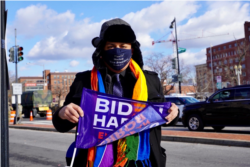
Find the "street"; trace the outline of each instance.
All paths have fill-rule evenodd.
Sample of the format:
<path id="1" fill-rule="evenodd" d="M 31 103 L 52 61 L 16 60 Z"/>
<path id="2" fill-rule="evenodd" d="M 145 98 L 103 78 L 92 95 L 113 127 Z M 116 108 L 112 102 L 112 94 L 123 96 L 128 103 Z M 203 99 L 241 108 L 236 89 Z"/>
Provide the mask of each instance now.
<path id="1" fill-rule="evenodd" d="M 61 166 L 65 166 L 65 157 L 66 151 L 68 147 L 74 139 L 74 134 L 67 133 L 47 132 L 30 130 L 10 129 L 9 130 L 10 167 L 26 167 L 33 166 L 38 167 Z M 235 166 L 245 167 L 243 166 L 249 167 L 250 165 L 249 159 L 250 155 L 250 149 L 242 147 L 233 147 L 212 145 L 198 144 L 175 142 L 162 142 L 162 146 L 167 150 L 167 166 L 170 167 L 213 167 L 237 167 Z"/>
<path id="2" fill-rule="evenodd" d="M 30 121 L 29 118 L 22 118 L 22 124 L 37 124 L 48 125 L 52 125 L 52 121 L 50 120 L 46 120 L 46 118 L 44 117 L 39 117 L 39 115 L 36 116 L 33 121 Z M 250 127 L 226 127 L 220 132 L 223 133 L 227 133 L 244 134 L 250 134 Z M 180 122 L 178 122 L 176 126 L 166 127 L 162 127 L 162 130 L 166 130 L 181 131 L 189 131 L 187 127 L 183 127 L 182 123 Z M 206 132 L 215 132 L 213 128 L 211 127 L 205 127 L 203 131 Z"/>

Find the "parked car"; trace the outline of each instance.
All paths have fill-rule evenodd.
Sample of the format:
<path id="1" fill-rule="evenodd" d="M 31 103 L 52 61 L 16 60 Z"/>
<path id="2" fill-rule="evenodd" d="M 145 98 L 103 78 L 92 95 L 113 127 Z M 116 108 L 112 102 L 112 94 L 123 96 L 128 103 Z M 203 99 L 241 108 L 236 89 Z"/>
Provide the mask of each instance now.
<path id="1" fill-rule="evenodd" d="M 204 126 L 211 126 L 217 131 L 222 130 L 226 126 L 250 126 L 250 85 L 240 85 L 242 86 L 237 86 L 223 89 L 219 90 L 213 94 L 203 102 L 185 105 L 184 110 L 183 108 L 182 122 L 184 126 L 189 128 L 190 131 L 199 131 L 203 130 Z"/>
<path id="2" fill-rule="evenodd" d="M 180 114 L 179 112 L 179 118 L 181 121 L 182 115 L 182 113 L 184 105 L 192 103 L 196 103 L 200 101 L 195 98 L 191 96 L 175 95 L 173 96 L 165 96 L 166 101 L 169 102 L 174 103 L 178 106 Z"/>

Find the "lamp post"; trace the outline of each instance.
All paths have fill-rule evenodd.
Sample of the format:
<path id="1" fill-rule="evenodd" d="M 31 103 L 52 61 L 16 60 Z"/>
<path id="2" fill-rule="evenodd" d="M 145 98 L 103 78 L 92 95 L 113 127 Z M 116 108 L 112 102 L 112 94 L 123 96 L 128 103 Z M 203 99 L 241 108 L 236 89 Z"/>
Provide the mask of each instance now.
<path id="1" fill-rule="evenodd" d="M 210 49 L 211 63 L 211 68 L 212 78 L 211 76 L 212 81 L 213 93 L 214 91 L 214 81 L 213 68 L 212 55 L 212 45 L 210 45 Z"/>
<path id="2" fill-rule="evenodd" d="M 178 71 L 178 77 L 179 79 L 180 71 L 179 60 L 178 49 L 177 34 L 176 21 L 175 17 L 174 19 L 171 23 L 170 27 L 168 28 L 173 29 L 171 28 L 175 27 L 175 37 L 176 47 L 177 57 Z M 178 78 L 179 82 L 179 92 L 181 95 L 181 82 Z"/>
<path id="3" fill-rule="evenodd" d="M 237 66 L 236 64 L 234 67 L 236 75 L 237 75 L 238 79 L 238 85 L 240 85 L 240 80 L 241 70 L 242 66 L 240 65 Z"/>

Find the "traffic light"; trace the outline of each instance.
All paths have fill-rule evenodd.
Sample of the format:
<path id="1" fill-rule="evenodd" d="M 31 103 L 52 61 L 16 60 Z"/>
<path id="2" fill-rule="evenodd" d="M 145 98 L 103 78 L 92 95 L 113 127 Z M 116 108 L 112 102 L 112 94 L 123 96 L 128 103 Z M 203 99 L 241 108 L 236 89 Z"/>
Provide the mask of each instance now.
<path id="1" fill-rule="evenodd" d="M 172 58 L 174 59 L 171 59 L 172 65 L 172 69 L 176 69 L 176 58 Z"/>
<path id="2" fill-rule="evenodd" d="M 22 50 L 23 52 L 23 47 L 17 47 L 17 54 L 18 58 L 17 56 L 18 62 L 19 62 L 23 60 L 23 54 Z"/>
<path id="3" fill-rule="evenodd" d="M 10 54 L 9 55 L 9 62 L 14 62 L 15 61 L 14 58 L 14 47 L 11 47 L 9 50 Z"/>

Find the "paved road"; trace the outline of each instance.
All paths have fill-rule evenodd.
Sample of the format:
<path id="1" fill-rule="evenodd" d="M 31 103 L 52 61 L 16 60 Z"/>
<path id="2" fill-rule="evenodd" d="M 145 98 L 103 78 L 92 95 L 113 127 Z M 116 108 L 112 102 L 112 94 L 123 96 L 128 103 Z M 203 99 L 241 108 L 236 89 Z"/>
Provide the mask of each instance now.
<path id="1" fill-rule="evenodd" d="M 74 140 L 74 135 L 66 133 L 65 134 L 52 132 L 35 131 L 31 130 L 26 130 L 10 129 L 10 167 L 27 167 L 32 166 L 39 167 L 62 166 L 64 167 L 65 163 L 65 152 L 70 143 Z M 199 144 L 195 144 L 175 142 L 162 142 L 162 146 L 167 150 L 168 159 L 167 164 L 168 167 L 234 167 L 238 166 L 243 167 L 249 167 L 250 165 L 249 157 L 250 157 L 250 148 L 220 146 Z"/>
<path id="2" fill-rule="evenodd" d="M 220 132 L 223 133 L 228 133 L 245 134 L 250 134 L 250 127 L 226 127 Z M 46 118 L 45 117 L 41 117 L 37 116 L 38 117 L 34 118 L 34 121 L 29 121 L 29 118 L 23 118 L 22 123 L 23 124 L 37 124 L 52 125 L 52 121 L 50 120 L 46 120 Z M 189 131 L 187 127 L 183 127 L 181 122 L 178 122 L 177 126 L 168 127 L 164 127 L 161 129 L 165 130 L 182 131 Z M 204 132 L 214 132 L 213 128 L 211 127 L 205 127 L 204 130 Z"/>

